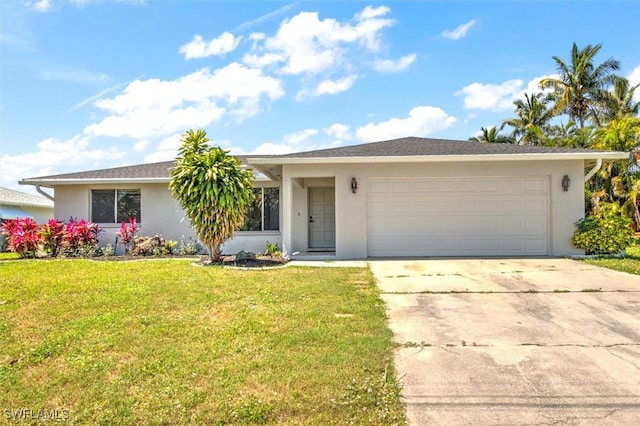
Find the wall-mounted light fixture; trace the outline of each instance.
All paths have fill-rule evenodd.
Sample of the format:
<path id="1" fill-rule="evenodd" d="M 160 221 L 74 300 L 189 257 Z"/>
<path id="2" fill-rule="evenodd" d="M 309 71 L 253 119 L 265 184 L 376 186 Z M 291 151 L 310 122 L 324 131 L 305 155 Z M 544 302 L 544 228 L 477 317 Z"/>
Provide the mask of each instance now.
<path id="1" fill-rule="evenodd" d="M 351 182 L 351 187 L 352 193 L 356 193 L 357 191 L 358 186 L 357 181 L 355 177 L 352 177 Z"/>
<path id="2" fill-rule="evenodd" d="M 562 180 L 562 188 L 565 193 L 569 189 L 571 181 L 568 175 L 564 175 L 563 179 Z"/>

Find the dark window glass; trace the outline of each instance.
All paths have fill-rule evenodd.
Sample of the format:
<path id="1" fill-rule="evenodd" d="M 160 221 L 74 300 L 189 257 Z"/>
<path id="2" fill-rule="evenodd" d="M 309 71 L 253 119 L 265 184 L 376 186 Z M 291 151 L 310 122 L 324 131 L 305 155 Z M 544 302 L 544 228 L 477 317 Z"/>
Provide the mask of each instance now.
<path id="1" fill-rule="evenodd" d="M 139 190 L 117 190 L 117 222 L 128 222 L 130 218 L 135 218 L 137 222 L 140 222 L 140 214 L 141 196 Z"/>
<path id="2" fill-rule="evenodd" d="M 248 209 L 245 218 L 244 226 L 240 229 L 243 231 L 262 231 L 262 189 L 254 189 L 255 197 Z"/>
<path id="3" fill-rule="evenodd" d="M 115 223 L 126 222 L 131 218 L 135 218 L 138 223 L 141 219 L 140 209 L 141 201 L 140 190 L 116 190 L 111 189 L 107 190 L 91 190 L 91 221 L 97 223 Z"/>
<path id="4" fill-rule="evenodd" d="M 115 190 L 91 190 L 91 221 L 95 223 L 115 223 Z"/>
<path id="5" fill-rule="evenodd" d="M 264 230 L 279 230 L 279 188 L 264 188 Z"/>
<path id="6" fill-rule="evenodd" d="M 258 231 L 279 230 L 279 188 L 255 188 L 255 197 L 251 205 L 247 211 L 244 224 L 240 231 Z"/>

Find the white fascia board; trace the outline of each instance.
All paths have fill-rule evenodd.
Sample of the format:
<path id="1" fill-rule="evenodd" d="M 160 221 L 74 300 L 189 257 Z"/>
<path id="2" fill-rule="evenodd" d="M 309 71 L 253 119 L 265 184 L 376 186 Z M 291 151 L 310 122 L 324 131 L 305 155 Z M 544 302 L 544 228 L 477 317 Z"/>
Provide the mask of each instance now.
<path id="1" fill-rule="evenodd" d="M 82 185 L 87 184 L 87 185 L 110 184 L 126 184 L 149 183 L 169 183 L 171 178 L 162 178 L 140 178 L 136 179 L 128 178 L 90 179 L 28 179 L 17 182 L 22 185 L 37 185 L 49 187 L 59 185 Z"/>
<path id="2" fill-rule="evenodd" d="M 509 161 L 563 160 L 585 160 L 594 159 L 611 160 L 624 159 L 628 158 L 628 154 L 623 152 L 589 152 L 587 153 L 542 153 L 520 154 L 496 154 L 460 155 L 391 156 L 344 157 L 306 157 L 296 158 L 292 157 L 284 158 L 251 158 L 247 160 L 251 164 L 325 164 L 329 163 L 333 164 L 356 163 L 397 163 L 464 162 Z"/>

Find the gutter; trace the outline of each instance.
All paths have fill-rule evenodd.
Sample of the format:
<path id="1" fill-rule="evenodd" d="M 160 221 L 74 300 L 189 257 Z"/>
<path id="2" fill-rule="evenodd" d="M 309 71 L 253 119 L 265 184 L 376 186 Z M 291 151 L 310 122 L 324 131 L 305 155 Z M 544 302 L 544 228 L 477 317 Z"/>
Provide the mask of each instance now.
<path id="1" fill-rule="evenodd" d="M 601 167 L 602 165 L 602 158 L 598 158 L 594 167 L 586 174 L 584 178 L 584 182 L 586 182 L 590 180 Z"/>
<path id="2" fill-rule="evenodd" d="M 54 197 L 49 194 L 45 192 L 41 189 L 40 185 L 35 185 L 35 188 L 37 192 L 53 202 L 55 202 L 55 201 Z"/>

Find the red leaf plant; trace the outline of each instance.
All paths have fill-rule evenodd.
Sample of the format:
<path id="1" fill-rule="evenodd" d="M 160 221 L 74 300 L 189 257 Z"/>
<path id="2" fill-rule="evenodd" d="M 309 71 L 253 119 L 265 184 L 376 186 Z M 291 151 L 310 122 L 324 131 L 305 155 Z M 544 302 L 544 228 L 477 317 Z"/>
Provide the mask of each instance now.
<path id="1" fill-rule="evenodd" d="M 120 241 L 125 247 L 125 251 L 128 253 L 132 251 L 135 241 L 135 234 L 138 232 L 139 228 L 137 225 L 137 222 L 135 218 L 128 218 L 128 224 L 123 221 L 121 224 L 120 228 L 116 233 L 117 237 Z"/>
<path id="2" fill-rule="evenodd" d="M 3 224 L 2 231 L 7 235 L 8 249 L 17 253 L 22 258 L 31 257 L 35 257 L 42 240 L 37 222 L 30 218 L 19 218 L 17 219 L 8 221 Z"/>

